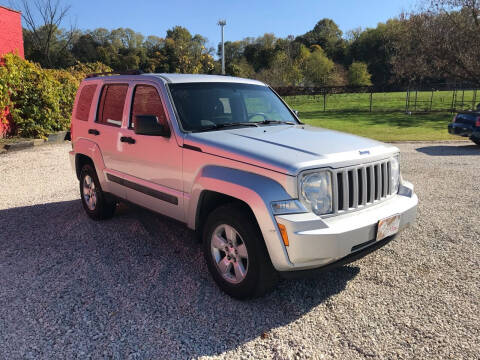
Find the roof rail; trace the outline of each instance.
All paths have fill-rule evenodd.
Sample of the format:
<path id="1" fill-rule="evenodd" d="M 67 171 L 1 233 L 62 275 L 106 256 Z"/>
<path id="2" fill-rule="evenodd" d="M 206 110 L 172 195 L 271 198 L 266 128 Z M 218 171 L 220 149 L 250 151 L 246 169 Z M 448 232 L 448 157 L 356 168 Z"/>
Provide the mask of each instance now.
<path id="1" fill-rule="evenodd" d="M 143 71 L 139 70 L 127 70 L 125 71 L 119 71 L 105 72 L 91 73 L 86 75 L 86 78 L 90 78 L 102 76 L 119 75 L 139 75 L 143 74 Z"/>

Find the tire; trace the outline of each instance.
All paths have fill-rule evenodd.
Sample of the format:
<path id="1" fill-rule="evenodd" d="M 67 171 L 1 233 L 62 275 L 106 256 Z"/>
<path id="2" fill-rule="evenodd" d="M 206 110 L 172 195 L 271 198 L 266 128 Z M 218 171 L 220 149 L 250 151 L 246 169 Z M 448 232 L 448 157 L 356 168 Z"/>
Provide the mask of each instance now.
<path id="1" fill-rule="evenodd" d="M 95 170 L 92 165 L 87 164 L 82 167 L 80 177 L 80 192 L 82 204 L 88 216 L 94 220 L 102 220 L 111 218 L 114 214 L 116 207 L 116 201 L 110 201 L 102 190 Z"/>
<path id="2" fill-rule="evenodd" d="M 271 290 L 276 284 L 278 280 L 278 275 L 272 264 L 259 228 L 253 216 L 241 204 L 231 203 L 217 208 L 209 215 L 204 228 L 203 237 L 204 256 L 209 270 L 216 283 L 222 290 L 233 298 L 244 299 L 262 296 Z"/>
<path id="3" fill-rule="evenodd" d="M 480 146 L 480 138 L 475 137 L 472 137 L 469 139 L 477 145 Z"/>

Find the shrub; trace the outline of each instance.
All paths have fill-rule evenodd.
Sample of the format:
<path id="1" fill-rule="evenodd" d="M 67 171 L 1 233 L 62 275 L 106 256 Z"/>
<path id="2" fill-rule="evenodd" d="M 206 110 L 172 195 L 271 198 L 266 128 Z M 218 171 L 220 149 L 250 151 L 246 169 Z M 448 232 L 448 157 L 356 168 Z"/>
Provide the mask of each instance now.
<path id="1" fill-rule="evenodd" d="M 357 62 L 353 62 L 350 66 L 348 72 L 348 80 L 350 86 L 368 86 L 372 85 L 371 76 L 365 63 Z"/>
<path id="2" fill-rule="evenodd" d="M 57 70 L 43 69 L 37 64 L 24 60 L 13 54 L 6 54 L 3 64 L 0 68 L 0 109 L 10 109 L 11 115 L 14 125 L 14 133 L 9 135 L 17 135 L 25 137 L 45 138 L 48 134 L 58 131 L 67 130 L 69 126 L 71 113 L 77 89 L 81 80 L 85 77 L 86 73 L 112 70 L 101 63 L 85 64 L 78 64 L 67 70 Z M 2 115 L 1 121 L 5 123 L 7 119 Z"/>

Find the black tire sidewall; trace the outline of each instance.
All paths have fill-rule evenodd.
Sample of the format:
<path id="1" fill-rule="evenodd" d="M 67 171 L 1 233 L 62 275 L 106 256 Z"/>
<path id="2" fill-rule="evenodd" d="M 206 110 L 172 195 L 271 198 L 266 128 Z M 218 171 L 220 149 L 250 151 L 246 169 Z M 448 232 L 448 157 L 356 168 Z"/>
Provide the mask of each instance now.
<path id="1" fill-rule="evenodd" d="M 98 220 L 106 218 L 105 213 L 105 208 L 110 205 L 106 203 L 106 200 L 100 185 L 95 169 L 90 165 L 87 164 L 82 167 L 80 178 L 80 192 L 82 204 L 87 215 L 94 220 Z M 96 196 L 97 200 L 96 205 L 94 210 L 90 210 L 86 203 L 84 197 L 83 188 L 84 178 L 88 175 L 94 180 Z"/>
<path id="2" fill-rule="evenodd" d="M 204 254 L 208 268 L 214 279 L 221 289 L 234 298 L 243 299 L 255 296 L 261 280 L 262 262 L 264 262 L 265 251 L 263 251 L 264 241 L 257 226 L 245 210 L 240 207 L 226 205 L 218 208 L 211 213 L 204 228 L 203 238 Z M 247 248 L 248 256 L 248 270 L 245 278 L 240 284 L 233 284 L 224 279 L 218 270 L 218 268 L 211 252 L 211 242 L 213 231 L 221 224 L 226 224 L 231 226 L 240 234 Z"/>

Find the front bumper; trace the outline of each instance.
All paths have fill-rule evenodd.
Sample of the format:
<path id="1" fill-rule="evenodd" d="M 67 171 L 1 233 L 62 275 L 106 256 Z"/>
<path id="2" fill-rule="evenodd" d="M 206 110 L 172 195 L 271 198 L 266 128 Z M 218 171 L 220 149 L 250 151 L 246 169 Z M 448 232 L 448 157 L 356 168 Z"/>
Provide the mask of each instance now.
<path id="1" fill-rule="evenodd" d="M 418 199 L 413 192 L 413 186 L 408 183 L 403 183 L 398 194 L 379 204 L 360 210 L 329 218 L 321 218 L 311 213 L 276 216 L 277 222 L 286 226 L 289 239 L 287 250 L 288 257 L 293 266 L 288 271 L 311 269 L 325 266 L 376 244 L 376 233 L 379 220 L 395 215 L 400 215 L 400 230 L 415 221 Z"/>
<path id="2" fill-rule="evenodd" d="M 448 132 L 453 135 L 456 135 L 466 137 L 471 137 L 474 131 L 473 127 L 467 124 L 457 123 L 450 123 L 448 126 Z"/>

